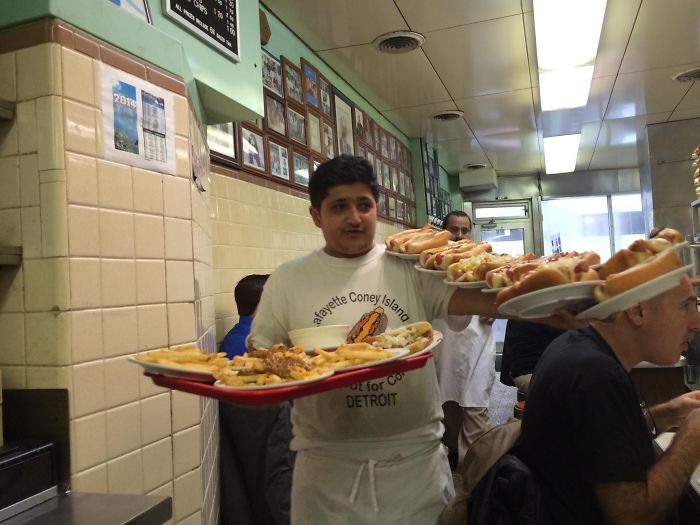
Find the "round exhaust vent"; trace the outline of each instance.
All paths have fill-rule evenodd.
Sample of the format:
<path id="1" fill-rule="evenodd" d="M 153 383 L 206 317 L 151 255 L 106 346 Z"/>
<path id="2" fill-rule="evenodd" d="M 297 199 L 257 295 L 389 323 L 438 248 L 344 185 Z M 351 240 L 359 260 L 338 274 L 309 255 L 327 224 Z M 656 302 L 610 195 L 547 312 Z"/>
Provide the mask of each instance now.
<path id="1" fill-rule="evenodd" d="M 444 111 L 436 113 L 437 114 L 432 115 L 432 119 L 442 122 L 456 120 L 464 117 L 464 112 L 457 110 L 447 110 L 449 111 Z"/>
<path id="2" fill-rule="evenodd" d="M 384 53 L 395 54 L 406 53 L 417 49 L 421 47 L 425 40 L 424 36 L 418 33 L 410 31 L 397 31 L 384 34 L 374 39 L 373 44 L 375 48 Z"/>
<path id="3" fill-rule="evenodd" d="M 690 82 L 700 80 L 700 67 L 697 67 L 674 75 L 673 79 L 677 81 L 684 82 Z"/>
<path id="4" fill-rule="evenodd" d="M 476 170 L 486 168 L 486 165 L 482 163 L 468 163 L 463 166 L 463 169 L 470 170 Z"/>

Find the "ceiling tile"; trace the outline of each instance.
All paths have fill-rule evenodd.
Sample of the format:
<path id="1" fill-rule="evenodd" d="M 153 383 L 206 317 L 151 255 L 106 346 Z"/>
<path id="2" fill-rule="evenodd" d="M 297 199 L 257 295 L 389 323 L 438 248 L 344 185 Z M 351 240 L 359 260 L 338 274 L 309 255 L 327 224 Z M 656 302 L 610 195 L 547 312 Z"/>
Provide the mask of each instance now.
<path id="1" fill-rule="evenodd" d="M 280 18 L 310 47 L 315 51 L 362 44 L 371 43 L 378 35 L 391 31 L 408 30 L 407 25 L 392 0 L 354 0 L 350 2 L 330 2 L 326 0 L 265 0 L 265 5 Z"/>
<path id="2" fill-rule="evenodd" d="M 691 109 L 700 108 L 700 82 L 695 80 L 689 87 L 680 103 L 678 105 L 676 109 L 679 112 Z M 676 118 L 671 119 L 676 121 Z"/>
<path id="3" fill-rule="evenodd" d="M 608 0 L 595 63 L 594 77 L 616 75 L 627 46 L 641 0 Z"/>
<path id="4" fill-rule="evenodd" d="M 437 112 L 449 110 L 456 110 L 457 106 L 452 102 L 442 102 L 433 104 L 391 110 L 383 112 L 384 116 L 410 137 L 422 137 L 431 142 L 474 137 L 463 118 L 452 121 L 435 121 L 430 117 Z"/>
<path id="5" fill-rule="evenodd" d="M 649 113 L 657 113 L 671 111 L 675 108 L 687 90 L 687 85 L 673 80 L 672 76 L 676 68 L 662 68 L 653 70 L 643 71 L 619 75 L 615 83 L 606 117 L 615 119 L 632 117 Z"/>
<path id="6" fill-rule="evenodd" d="M 697 63 L 700 59 L 700 47 L 697 43 L 698 23 L 700 16 L 700 3 L 696 0 L 674 0 L 672 1 L 647 1 L 642 3 L 620 70 L 621 73 L 666 67 L 670 65 Z"/>
<path id="7" fill-rule="evenodd" d="M 366 96 L 378 110 L 382 111 L 396 108 L 416 106 L 451 100 L 450 96 L 425 56 L 420 50 L 402 54 L 390 54 L 380 53 L 371 44 L 346 48 L 319 52 L 321 58 L 333 65 L 338 73 L 349 83 Z"/>
<path id="8" fill-rule="evenodd" d="M 623 148 L 609 149 L 596 149 L 589 165 L 589 170 L 599 170 L 637 167 L 639 165 L 637 149 L 636 145 L 631 145 Z"/>
<path id="9" fill-rule="evenodd" d="M 455 100 L 458 108 L 465 112 L 465 117 L 474 134 L 479 138 L 507 133 L 535 131 L 535 119 L 533 106 L 532 93 L 530 89 L 521 90 L 464 99 Z"/>
<path id="10" fill-rule="evenodd" d="M 504 133 L 479 139 L 482 148 L 496 170 L 500 174 L 532 173 L 540 169 L 540 148 L 537 133 L 534 131 L 522 133 Z"/>
<path id="11" fill-rule="evenodd" d="M 520 0 L 490 0 L 486 2 L 482 0 L 433 0 L 429 2 L 422 0 L 397 0 L 397 6 L 413 31 L 424 32 L 453 27 L 512 15 L 521 13 Z"/>
<path id="12" fill-rule="evenodd" d="M 678 109 L 674 111 L 668 121 L 684 120 L 685 119 L 700 118 L 700 107 L 693 108 L 683 109 Z"/>
<path id="13" fill-rule="evenodd" d="M 454 28 L 426 33 L 426 41 L 423 48 L 435 69 L 454 99 L 465 98 L 531 87 L 525 42 L 522 16 L 512 16 Z"/>
<path id="14" fill-rule="evenodd" d="M 615 81 L 615 76 L 608 76 L 606 77 L 600 77 L 592 79 L 587 105 L 583 115 L 584 122 L 599 121 L 603 119 L 609 103 Z"/>
<path id="15" fill-rule="evenodd" d="M 466 164 L 475 163 L 482 163 L 490 167 L 491 165 L 489 160 L 484 153 L 481 147 L 476 139 L 472 138 L 471 139 L 453 140 L 438 142 L 432 145 L 438 151 L 438 159 L 441 166 L 450 174 L 455 174 L 463 170 Z"/>

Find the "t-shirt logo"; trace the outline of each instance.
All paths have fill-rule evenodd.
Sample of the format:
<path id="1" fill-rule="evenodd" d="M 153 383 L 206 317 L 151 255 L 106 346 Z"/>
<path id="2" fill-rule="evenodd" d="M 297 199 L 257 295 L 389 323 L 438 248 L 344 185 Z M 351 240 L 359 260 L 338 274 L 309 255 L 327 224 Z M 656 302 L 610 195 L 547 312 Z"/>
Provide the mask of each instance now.
<path id="1" fill-rule="evenodd" d="M 360 319 L 353 327 L 347 337 L 346 343 L 354 343 L 363 342 L 369 336 L 383 333 L 386 328 L 388 323 L 388 319 L 382 307 L 378 306 L 362 315 Z"/>

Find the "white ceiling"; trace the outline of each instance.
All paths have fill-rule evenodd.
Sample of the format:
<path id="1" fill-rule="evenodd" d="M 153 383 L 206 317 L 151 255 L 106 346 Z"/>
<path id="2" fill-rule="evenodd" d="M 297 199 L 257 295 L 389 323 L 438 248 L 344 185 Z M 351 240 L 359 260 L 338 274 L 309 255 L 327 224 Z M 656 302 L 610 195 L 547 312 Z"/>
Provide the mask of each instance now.
<path id="1" fill-rule="evenodd" d="M 264 0 L 265 4 L 386 118 L 409 137 L 422 137 L 435 146 L 442 167 L 450 174 L 456 174 L 468 163 L 485 163 L 502 175 L 544 172 L 542 137 L 560 134 L 571 125 L 571 113 L 541 116 L 539 98 L 532 0 Z M 583 128 L 576 170 L 627 168 L 638 166 L 636 143 L 647 124 L 700 117 L 700 86 L 696 83 L 678 83 L 671 78 L 675 73 L 700 65 L 700 3 L 696 0 L 608 0 L 588 106 L 573 117 Z M 424 34 L 426 42 L 420 50 L 400 55 L 381 54 L 370 44 L 379 34 L 407 29 Z M 430 115 L 447 109 L 462 109 L 465 118 L 450 122 L 435 122 Z"/>

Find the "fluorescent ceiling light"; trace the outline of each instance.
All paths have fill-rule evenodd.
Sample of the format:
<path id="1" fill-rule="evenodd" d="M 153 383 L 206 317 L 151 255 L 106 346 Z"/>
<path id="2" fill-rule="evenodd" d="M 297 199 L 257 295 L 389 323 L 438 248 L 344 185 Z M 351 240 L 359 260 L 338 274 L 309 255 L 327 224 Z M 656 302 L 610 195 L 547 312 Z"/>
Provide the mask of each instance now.
<path id="1" fill-rule="evenodd" d="M 534 0 L 534 15 L 540 85 L 540 95 L 543 111 L 581 107 L 586 104 L 606 6 L 606 0 Z"/>
<path id="2" fill-rule="evenodd" d="M 580 141 L 580 134 L 574 134 L 570 135 L 564 135 L 544 138 L 545 174 L 567 173 L 575 170 L 578 149 Z"/>

